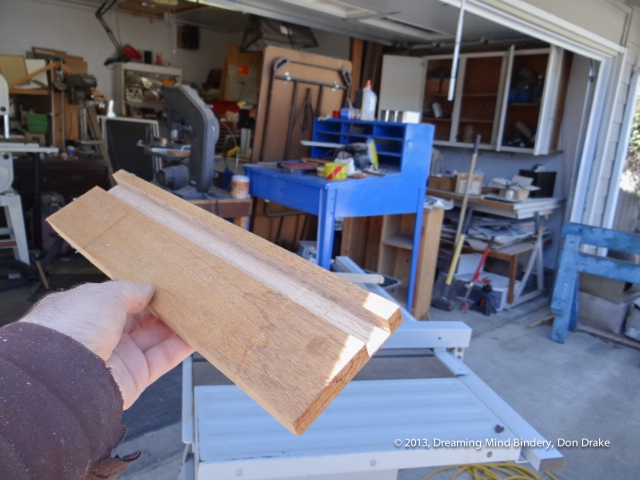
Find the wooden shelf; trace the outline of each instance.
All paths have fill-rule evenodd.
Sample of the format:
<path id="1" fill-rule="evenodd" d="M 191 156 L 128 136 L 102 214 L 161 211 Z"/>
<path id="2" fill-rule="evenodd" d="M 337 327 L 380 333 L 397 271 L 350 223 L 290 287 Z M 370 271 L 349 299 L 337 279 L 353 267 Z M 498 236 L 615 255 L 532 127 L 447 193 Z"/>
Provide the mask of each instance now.
<path id="1" fill-rule="evenodd" d="M 494 122 L 494 120 L 492 119 L 477 119 L 461 118 L 460 121 L 462 123 L 486 123 L 490 124 Z"/>
<path id="2" fill-rule="evenodd" d="M 8 92 L 12 95 L 50 95 L 50 91 L 47 89 L 29 89 L 13 88 Z"/>
<path id="3" fill-rule="evenodd" d="M 537 130 L 535 148 L 516 151 L 538 155 L 545 155 L 553 153 L 559 142 L 564 102 L 570 70 L 571 54 L 554 45 L 546 48 L 502 50 L 473 53 L 462 53 L 459 58 L 457 94 L 453 102 L 446 102 L 449 80 L 432 77 L 435 72 L 449 72 L 453 57 L 447 54 L 402 59 L 406 64 L 389 63 L 385 68 L 385 78 L 389 78 L 388 85 L 381 86 L 382 90 L 381 98 L 390 103 L 384 107 L 389 109 L 412 104 L 423 106 L 425 115 L 433 115 L 432 103 L 439 102 L 443 110 L 451 113 L 451 119 L 439 119 L 423 116 L 422 122 L 436 125 L 435 139 L 439 145 L 455 147 L 462 143 L 455 140 L 462 137 L 466 125 L 475 124 L 475 133 L 482 134 L 482 142 L 492 150 L 505 151 L 501 146 L 506 140 L 511 138 L 514 122 L 519 120 Z M 536 91 L 536 96 L 512 95 L 517 88 L 518 72 L 525 67 L 533 71 L 535 76 L 530 85 L 531 91 Z M 399 85 L 403 85 L 403 78 L 409 71 L 413 75 L 423 74 L 426 81 L 424 89 L 406 89 L 390 94 Z M 548 79 L 542 85 L 539 79 Z"/>
<path id="4" fill-rule="evenodd" d="M 129 107 L 142 108 L 153 109 L 158 110 L 163 108 L 163 103 L 161 102 L 142 102 L 127 100 L 125 100 L 125 104 L 131 106 Z"/>
<path id="5" fill-rule="evenodd" d="M 383 244 L 389 246 L 411 250 L 413 249 L 413 238 L 407 235 L 397 234 L 389 238 L 381 240 Z"/>
<path id="6" fill-rule="evenodd" d="M 463 93 L 462 96 L 465 97 L 479 97 L 477 98 L 484 97 L 497 97 L 498 93 L 496 92 L 492 92 L 494 93 Z"/>

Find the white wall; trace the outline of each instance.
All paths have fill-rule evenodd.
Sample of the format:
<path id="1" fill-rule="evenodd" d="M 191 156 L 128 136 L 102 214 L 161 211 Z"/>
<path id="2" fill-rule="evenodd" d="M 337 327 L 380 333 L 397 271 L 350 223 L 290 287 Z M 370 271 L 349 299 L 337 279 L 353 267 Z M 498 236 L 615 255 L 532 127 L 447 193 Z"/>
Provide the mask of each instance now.
<path id="1" fill-rule="evenodd" d="M 22 55 L 33 46 L 46 47 L 64 51 L 70 54 L 83 57 L 89 64 L 89 72 L 97 77 L 99 91 L 113 98 L 113 72 L 103 66 L 103 62 L 114 54 L 115 50 L 107 35 L 95 17 L 95 9 L 48 0 L 0 0 L 0 53 Z M 110 11 L 104 17 L 116 36 L 122 44 L 129 44 L 139 51 L 150 50 L 154 52 L 161 51 L 165 65 L 183 69 L 184 82 L 193 82 L 200 85 L 205 81 L 210 70 L 223 67 L 228 43 L 241 43 L 242 32 L 222 33 L 200 28 L 200 49 L 194 50 L 174 49 L 175 28 L 163 20 L 156 20 Z M 313 30 L 319 45 L 309 52 L 345 59 L 349 58 L 349 37 Z"/>
<path id="2" fill-rule="evenodd" d="M 102 63 L 116 51 L 108 37 L 95 17 L 93 9 L 77 6 L 69 6 L 58 3 L 29 0 L 0 0 L 0 51 L 5 54 L 23 55 L 33 46 L 46 47 L 64 51 L 70 54 L 81 56 L 88 62 L 90 73 L 96 76 L 99 89 L 109 97 L 113 96 L 112 80 L 114 74 Z M 185 82 L 204 83 L 211 68 L 223 68 L 227 42 L 240 42 L 241 33 L 225 34 L 200 28 L 200 49 L 193 51 L 174 48 L 174 28 L 161 20 L 151 22 L 149 18 L 137 17 L 127 14 L 110 12 L 104 17 L 122 44 L 130 44 L 139 51 L 150 50 L 154 52 L 161 51 L 165 65 L 182 68 Z"/>

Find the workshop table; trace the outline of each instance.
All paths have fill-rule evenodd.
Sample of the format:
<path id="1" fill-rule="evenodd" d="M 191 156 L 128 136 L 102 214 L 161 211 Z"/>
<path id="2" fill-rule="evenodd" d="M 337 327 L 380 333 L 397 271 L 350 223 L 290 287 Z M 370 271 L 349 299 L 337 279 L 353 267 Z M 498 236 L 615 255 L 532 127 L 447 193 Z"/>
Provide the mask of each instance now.
<path id="1" fill-rule="evenodd" d="M 536 249 L 536 242 L 531 239 L 524 239 L 507 246 L 496 246 L 489 252 L 489 257 L 509 262 L 509 279 L 507 297 L 507 306 L 510 308 L 541 295 L 545 290 L 542 272 L 543 264 L 543 252 L 541 247 L 535 260 L 537 283 L 536 290 L 523 295 L 515 296 L 518 262 L 521 256 L 534 253 Z M 531 198 L 518 202 L 505 202 L 476 195 L 471 195 L 468 200 L 469 204 L 474 208 L 474 212 L 482 212 L 501 217 L 516 219 L 525 219 L 548 215 L 560 208 L 564 200 L 560 198 L 551 197 L 547 198 Z M 429 188 L 427 194 L 452 200 L 456 206 L 460 206 L 463 198 L 463 194 Z M 483 250 L 471 247 L 463 247 L 463 253 L 480 252 Z M 547 238 L 543 240 L 543 246 L 551 245 L 552 239 Z"/>
<path id="2" fill-rule="evenodd" d="M 335 223 L 336 218 L 416 213 L 416 216 L 407 299 L 407 304 L 412 306 L 422 226 L 424 197 L 426 188 L 425 181 L 420 183 L 401 173 L 390 173 L 383 177 L 370 176 L 363 179 L 347 179 L 343 181 L 331 181 L 313 174 L 309 175 L 285 173 L 278 168 L 276 162 L 244 166 L 246 174 L 250 179 L 250 192 L 252 196 L 265 199 L 311 214 L 318 216 L 318 251 L 317 264 L 329 270 L 331 260 Z M 430 151 L 429 147 L 425 163 L 428 168 Z"/>
<path id="3" fill-rule="evenodd" d="M 250 198 L 244 199 L 238 199 L 232 198 L 229 191 L 214 187 L 215 197 L 211 197 L 206 199 L 196 200 L 189 200 L 189 202 L 207 211 L 223 218 L 231 219 L 232 223 L 244 229 L 249 230 L 249 219 L 252 209 L 252 201 Z"/>
<path id="4" fill-rule="evenodd" d="M 474 211 L 486 213 L 507 218 L 520 219 L 534 218 L 538 215 L 548 215 L 560 208 L 565 199 L 555 197 L 543 198 L 531 198 L 518 202 L 509 202 L 486 198 L 480 195 L 470 195 L 467 202 L 474 207 Z M 452 200 L 458 208 L 461 204 L 463 199 L 463 195 L 455 192 L 428 188 L 428 194 L 434 196 Z"/>

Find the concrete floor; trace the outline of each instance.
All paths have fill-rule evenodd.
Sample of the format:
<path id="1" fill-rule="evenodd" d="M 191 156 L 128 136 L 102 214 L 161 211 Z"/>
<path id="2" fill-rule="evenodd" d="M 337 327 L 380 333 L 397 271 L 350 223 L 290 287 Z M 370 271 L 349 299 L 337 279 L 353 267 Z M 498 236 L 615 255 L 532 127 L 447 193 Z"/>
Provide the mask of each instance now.
<path id="1" fill-rule="evenodd" d="M 561 479 L 638 479 L 640 432 L 638 393 L 640 389 L 640 351 L 610 343 L 582 332 L 571 333 L 563 346 L 549 340 L 550 326 L 542 325 L 528 330 L 527 325 L 545 316 L 549 299 L 540 298 L 512 310 L 487 317 L 477 313 L 447 312 L 431 309 L 433 320 L 463 320 L 474 329 L 471 347 L 466 351 L 465 361 L 480 377 L 544 436 L 555 442 L 560 438 L 579 441 L 583 438 L 610 440 L 611 447 L 602 449 L 586 448 L 560 448 L 567 460 L 566 469 L 555 473 Z M 183 446 L 180 441 L 180 425 L 174 422 L 158 429 L 157 422 L 144 418 L 144 412 L 134 415 L 143 427 L 135 438 L 125 441 L 117 451 L 125 454 L 141 448 L 144 452 L 142 458 L 119 478 L 125 480 L 173 480 L 177 476 L 183 452 Z M 17 319 L 40 295 L 39 291 L 23 287 L 0 293 L 0 324 Z M 428 473 L 428 469 L 402 470 L 398 480 L 418 480 Z M 162 385 L 163 389 L 181 389 L 178 376 L 172 374 L 170 381 Z M 451 477 L 451 472 L 432 477 L 439 480 Z M 144 430 L 144 425 L 150 425 L 151 431 Z M 74 284 L 68 279 L 60 284 Z"/>

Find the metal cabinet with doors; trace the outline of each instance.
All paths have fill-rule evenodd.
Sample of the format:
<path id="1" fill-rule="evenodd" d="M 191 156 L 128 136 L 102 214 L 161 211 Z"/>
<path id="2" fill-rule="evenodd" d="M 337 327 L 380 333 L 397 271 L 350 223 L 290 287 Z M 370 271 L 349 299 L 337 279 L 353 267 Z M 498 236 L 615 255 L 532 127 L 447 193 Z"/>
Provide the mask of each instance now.
<path id="1" fill-rule="evenodd" d="M 460 55 L 455 95 L 451 102 L 447 98 L 453 59 L 453 55 L 441 55 L 422 57 L 404 57 L 388 55 L 384 57 L 380 93 L 380 110 L 422 110 L 422 122 L 435 124 L 434 145 L 468 147 L 477 133 L 482 135 L 481 149 L 545 155 L 557 151 L 558 140 L 571 56 L 559 47 L 551 46 L 547 48 L 518 50 L 513 47 L 507 51 L 497 52 L 467 53 Z M 531 79 L 522 87 L 518 87 L 522 77 Z"/>

